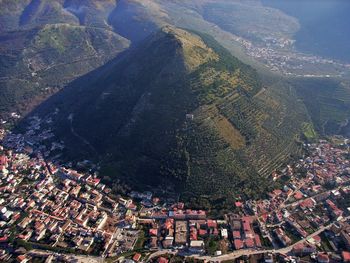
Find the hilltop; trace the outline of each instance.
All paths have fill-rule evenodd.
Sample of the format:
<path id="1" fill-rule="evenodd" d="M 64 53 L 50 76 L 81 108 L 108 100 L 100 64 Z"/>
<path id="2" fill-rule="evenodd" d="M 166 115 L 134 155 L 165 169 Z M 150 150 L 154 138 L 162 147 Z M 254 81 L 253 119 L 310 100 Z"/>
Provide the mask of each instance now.
<path id="1" fill-rule="evenodd" d="M 79 0 L 38 0 L 16 1 L 2 0 L 0 4 L 0 64 L 0 115 L 14 111 L 25 114 L 33 110 L 45 114 L 57 112 L 54 123 L 57 135 L 64 140 L 67 147 L 67 158 L 80 159 L 89 158 L 102 163 L 104 176 L 113 183 L 117 177 L 137 186 L 165 184 L 170 181 L 177 190 L 187 193 L 220 195 L 231 194 L 261 195 L 271 185 L 269 175 L 291 157 L 299 154 L 299 136 L 311 140 L 317 136 L 315 130 L 321 135 L 348 131 L 348 82 L 318 82 L 314 79 L 305 82 L 271 73 L 266 65 L 283 65 L 278 56 L 289 52 L 291 39 L 298 27 L 297 20 L 279 11 L 265 7 L 258 0 L 246 1 L 210 0 L 189 2 L 161 0 L 152 1 L 128 0 L 113 1 Z M 260 52 L 271 40 L 274 44 L 272 56 Z M 333 97 L 329 95 L 334 87 L 338 91 Z M 255 31 L 250 30 L 255 23 L 260 27 Z M 314 109 L 322 102 L 321 112 Z M 321 96 L 311 96 L 316 90 Z M 313 70 L 322 71 L 318 64 Z M 234 24 L 231 20 L 232 13 L 235 17 Z M 331 66 L 338 74 L 337 66 Z"/>
<path id="2" fill-rule="evenodd" d="M 150 0 L 64 0 L 25 0 L 21 1 L 1 0 L 0 8 L 0 116 L 15 110 L 23 115 L 27 113 L 47 98 L 77 78 L 102 66 L 120 55 L 131 46 L 135 46 L 150 35 L 166 25 L 170 25 L 200 32 L 210 35 L 239 59 L 257 69 L 262 79 L 270 78 L 271 69 L 289 74 L 322 76 L 343 74 L 344 66 L 327 60 L 316 60 L 321 62 L 314 63 L 315 58 L 292 53 L 293 36 L 300 26 L 296 19 L 278 10 L 264 6 L 260 0 L 243 1 L 239 0 L 232 1 L 226 0 L 215 1 L 209 0 L 188 1 Z M 283 62 L 285 56 L 292 58 L 289 62 Z M 292 65 L 304 65 L 301 69 Z"/>
<path id="3" fill-rule="evenodd" d="M 152 35 L 123 57 L 89 75 L 89 82 L 83 77 L 45 103 L 40 109 L 41 114 L 46 116 L 54 111 L 59 112 L 54 119 L 56 134 L 66 142 L 71 157 L 101 158 L 103 167 L 102 174 L 114 178 L 122 179 L 135 186 L 146 186 L 171 185 L 186 195 L 190 193 L 201 195 L 220 196 L 238 194 L 260 195 L 269 187 L 271 179 L 267 177 L 271 171 L 289 158 L 290 154 L 299 151 L 296 139 L 306 118 L 303 110 L 295 109 L 294 94 L 283 94 L 283 87 L 263 87 L 256 71 L 233 56 L 210 36 L 167 26 Z"/>

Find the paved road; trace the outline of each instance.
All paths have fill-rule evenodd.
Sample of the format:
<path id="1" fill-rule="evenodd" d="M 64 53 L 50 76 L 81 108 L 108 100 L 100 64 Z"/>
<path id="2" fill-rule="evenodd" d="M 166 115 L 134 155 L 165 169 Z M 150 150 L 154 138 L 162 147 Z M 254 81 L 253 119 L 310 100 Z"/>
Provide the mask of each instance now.
<path id="1" fill-rule="evenodd" d="M 309 235 L 305 238 L 287 247 L 279 249 L 261 250 L 246 249 L 240 250 L 235 251 L 229 254 L 224 255 L 216 257 L 210 256 L 193 255 L 189 256 L 194 258 L 203 260 L 206 262 L 219 262 L 236 259 L 242 256 L 246 256 L 259 254 L 266 253 L 276 253 L 287 254 L 292 250 L 295 245 L 303 243 L 318 235 L 327 229 L 331 227 L 334 222 L 330 224 L 322 227 L 313 233 Z M 79 256 L 68 254 L 62 254 L 68 257 L 72 257 L 77 260 L 78 263 L 100 263 L 104 262 L 104 259 L 100 257 L 85 256 L 79 255 Z M 151 254 L 148 258 L 147 262 L 162 255 L 167 254 L 171 254 L 175 255 L 180 252 L 176 250 L 160 250 Z M 35 254 L 44 256 L 48 256 L 53 254 L 53 252 L 41 250 L 35 250 L 28 252 L 28 254 Z M 349 216 L 342 219 L 341 221 L 345 221 L 350 219 L 350 216 Z"/>
<path id="2" fill-rule="evenodd" d="M 79 255 L 69 254 L 59 253 L 60 256 L 61 255 L 63 255 L 67 257 L 67 258 L 71 258 L 77 260 L 74 262 L 81 263 L 103 263 L 104 261 L 104 259 L 100 257 L 89 256 Z M 50 251 L 48 251 L 35 249 L 28 252 L 29 255 L 34 255 L 38 256 L 47 257 L 51 255 L 59 255 Z"/>
<path id="3" fill-rule="evenodd" d="M 216 257 L 206 256 L 195 256 L 196 258 L 204 260 L 208 262 L 220 262 L 228 260 L 232 260 L 246 255 L 252 255 L 266 253 L 277 253 L 286 254 L 290 252 L 293 248 L 295 245 L 300 244 L 318 235 L 324 231 L 324 230 L 329 229 L 332 225 L 333 223 L 330 224 L 322 227 L 318 230 L 308 236 L 304 239 L 302 239 L 299 241 L 287 247 L 279 249 L 265 250 L 250 250 L 252 249 L 239 250 L 232 253 Z M 350 219 L 350 216 L 344 218 L 340 221 L 345 221 L 349 219 Z"/>

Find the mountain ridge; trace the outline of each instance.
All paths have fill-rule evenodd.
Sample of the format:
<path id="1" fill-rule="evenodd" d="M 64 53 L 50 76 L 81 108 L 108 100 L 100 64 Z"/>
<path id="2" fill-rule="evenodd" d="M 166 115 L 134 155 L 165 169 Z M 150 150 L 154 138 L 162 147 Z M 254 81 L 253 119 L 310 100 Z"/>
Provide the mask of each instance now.
<path id="1" fill-rule="evenodd" d="M 184 193 L 219 195 L 249 194 L 249 189 L 255 189 L 260 184 L 259 194 L 269 187 L 268 178 L 258 173 L 262 166 L 255 160 L 247 164 L 247 160 L 260 147 L 283 147 L 285 141 L 296 147 L 295 137 L 300 132 L 297 125 L 281 138 L 263 127 L 268 122 L 275 123 L 275 118 L 280 116 L 277 111 L 270 112 L 269 104 L 275 95 L 264 92 L 263 87 L 255 70 L 239 61 L 209 36 L 172 27 L 165 26 L 120 58 L 100 72 L 96 78 L 92 75 L 91 81 L 78 81 L 66 91 L 60 92 L 43 110 L 43 115 L 48 115 L 58 109 L 59 113 L 54 119 L 56 135 L 66 143 L 74 157 L 91 158 L 94 154 L 70 133 L 72 126 L 77 134 L 93 145 L 101 159 L 103 168 L 101 174 L 114 180 L 118 178 L 135 185 L 172 185 Z M 212 190 L 213 181 L 218 187 Z M 282 159 L 288 158 L 289 152 Z M 272 145 L 265 144 L 270 141 Z"/>
<path id="2" fill-rule="evenodd" d="M 142 180 L 144 185 L 171 182 L 187 193 L 237 194 L 263 194 L 263 190 L 253 193 L 254 188 L 269 189 L 270 174 L 292 156 L 300 153 L 299 137 L 313 140 L 315 135 L 313 121 L 316 128 L 323 127 L 316 122 L 329 121 L 331 128 L 334 115 L 313 116 L 313 103 L 307 104 L 307 90 L 299 88 L 296 82 L 272 73 L 263 65 L 247 55 L 237 43 L 236 35 L 246 31 L 244 23 L 229 25 L 223 29 L 231 11 L 239 17 L 241 8 L 247 11 L 251 5 L 258 5 L 255 11 L 273 15 L 269 23 L 278 20 L 282 24 L 276 25 L 279 36 L 288 36 L 289 29 L 297 28 L 294 19 L 259 5 L 259 1 L 197 1 L 189 3 L 178 1 L 102 0 L 52 0 L 11 1 L 3 0 L 0 5 L 11 11 L 12 16 L 1 15 L 6 21 L 0 29 L 1 50 L 0 89 L 0 113 L 15 111 L 25 115 L 29 111 L 51 113 L 59 109 L 56 131 L 71 149 L 66 152 L 73 160 L 89 158 L 102 162 L 106 172 L 114 178 L 123 178 L 136 185 Z M 348 107 L 346 103 L 335 111 L 341 118 L 335 120 L 343 122 Z M 221 19 L 213 18 L 207 8 L 213 5 L 216 11 L 227 15 Z M 272 32 L 264 22 L 259 28 L 267 29 L 258 38 L 262 40 Z M 326 110 L 330 106 L 323 95 L 321 99 Z M 18 30 L 21 14 L 24 29 Z M 339 87 L 339 95 L 348 90 Z M 218 184 L 216 191 L 211 190 L 214 184 Z M 256 32 L 250 32 L 249 36 L 254 38 Z M 139 167 L 146 167 L 147 173 L 143 177 L 144 169 Z"/>
<path id="3" fill-rule="evenodd" d="M 45 0 L 15 1 L 4 0 L 0 4 L 1 13 L 0 18 L 2 27 L 0 27 L 0 62 L 2 66 L 0 70 L 0 116 L 6 118 L 8 113 L 13 111 L 26 114 L 47 98 L 61 89 L 67 84 L 73 80 L 104 64 L 130 46 L 130 41 L 117 34 L 106 22 L 108 12 L 103 10 L 113 7 L 113 1 L 104 0 L 100 5 L 89 9 L 83 23 L 73 14 L 68 11 L 68 7 L 78 2 L 87 6 L 97 3 L 93 1 L 49 1 Z M 97 14 L 93 19 L 91 13 Z M 6 15 L 9 10 L 10 18 Z"/>

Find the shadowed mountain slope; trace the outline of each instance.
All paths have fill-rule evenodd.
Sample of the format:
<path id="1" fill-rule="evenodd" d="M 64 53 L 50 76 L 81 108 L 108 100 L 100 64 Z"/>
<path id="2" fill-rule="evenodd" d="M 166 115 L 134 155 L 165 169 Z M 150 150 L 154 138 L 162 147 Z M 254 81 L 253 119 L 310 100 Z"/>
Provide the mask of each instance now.
<path id="1" fill-rule="evenodd" d="M 255 70 L 239 61 L 210 37 L 167 26 L 144 41 L 134 49 L 104 68 L 89 75 L 89 81 L 85 78 L 76 81 L 69 87 L 43 105 L 39 111 L 44 115 L 59 111 L 54 119 L 55 131 L 59 138 L 64 140 L 69 148 L 71 156 L 81 157 L 102 157 L 102 165 L 112 171 L 109 175 L 125 180 L 134 185 L 159 185 L 172 183 L 186 193 L 217 195 L 234 194 L 262 194 L 269 186 L 269 173 L 298 150 L 296 140 L 306 119 L 304 108 L 295 105 L 295 95 L 285 90 L 277 84 L 268 88 L 263 87 Z M 76 134 L 83 139 L 77 141 Z M 94 150 L 86 146 L 86 141 Z"/>
<path id="2" fill-rule="evenodd" d="M 129 46 L 129 41 L 114 32 L 107 22 L 109 13 L 115 8 L 115 1 L 84 1 L 38 0 L 24 1 L 2 0 L 0 4 L 0 116 L 10 111 L 17 111 L 24 113 L 33 108 L 47 97 L 56 92 L 71 81 L 104 64 Z"/>

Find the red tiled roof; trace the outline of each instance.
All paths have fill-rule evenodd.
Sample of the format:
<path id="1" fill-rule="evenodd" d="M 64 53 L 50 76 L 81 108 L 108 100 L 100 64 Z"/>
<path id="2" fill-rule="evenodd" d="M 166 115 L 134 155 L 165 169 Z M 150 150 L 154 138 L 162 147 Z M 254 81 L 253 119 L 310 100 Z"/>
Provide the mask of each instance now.
<path id="1" fill-rule="evenodd" d="M 294 198 L 298 200 L 303 198 L 303 194 L 299 191 L 294 194 Z"/>
<path id="2" fill-rule="evenodd" d="M 198 239 L 197 234 L 198 233 L 191 232 L 190 235 L 190 239 L 193 240 L 197 240 Z"/>
<path id="3" fill-rule="evenodd" d="M 17 261 L 20 262 L 24 261 L 26 258 L 26 256 L 24 255 L 20 255 L 17 257 Z"/>
<path id="4" fill-rule="evenodd" d="M 299 244 L 294 245 L 293 250 L 302 250 L 304 248 L 304 244 L 303 243 L 299 243 Z"/>
<path id="5" fill-rule="evenodd" d="M 150 229 L 149 232 L 150 235 L 157 236 L 158 234 L 158 229 Z"/>
<path id="6" fill-rule="evenodd" d="M 232 234 L 233 234 L 233 238 L 236 239 L 241 239 L 241 236 L 240 231 L 233 231 Z"/>
<path id="7" fill-rule="evenodd" d="M 248 216 L 243 216 L 242 219 L 242 221 L 246 221 L 250 222 L 251 220 L 252 219 Z"/>
<path id="8" fill-rule="evenodd" d="M 207 235 L 207 230 L 201 229 L 200 228 L 198 233 L 200 236 L 204 236 Z"/>
<path id="9" fill-rule="evenodd" d="M 243 223 L 243 227 L 244 231 L 250 231 L 251 230 L 250 223 L 248 221 L 244 221 Z"/>
<path id="10" fill-rule="evenodd" d="M 15 214 L 12 218 L 14 220 L 16 220 L 20 218 L 21 217 L 20 213 Z"/>
<path id="11" fill-rule="evenodd" d="M 164 225 L 166 229 L 169 229 L 173 227 L 173 222 L 170 221 L 166 221 Z"/>
<path id="12" fill-rule="evenodd" d="M 19 237 L 17 238 L 21 239 L 25 239 L 25 235 L 21 234 L 17 236 Z"/>
<path id="13" fill-rule="evenodd" d="M 207 226 L 210 228 L 216 228 L 217 226 L 217 225 L 216 221 L 212 220 L 207 220 Z"/>
<path id="14" fill-rule="evenodd" d="M 315 204 L 311 198 L 309 198 L 300 203 L 300 206 L 306 208 L 313 208 Z"/>
<path id="15" fill-rule="evenodd" d="M 279 189 L 276 189 L 272 192 L 277 196 L 278 196 L 283 192 Z"/>
<path id="16" fill-rule="evenodd" d="M 242 249 L 243 248 L 243 244 L 242 240 L 238 239 L 235 239 L 234 242 L 234 246 L 236 250 Z"/>
<path id="17" fill-rule="evenodd" d="M 0 158 L 0 165 L 6 165 L 7 161 L 7 157 L 5 155 L 1 155 Z"/>
<path id="18" fill-rule="evenodd" d="M 248 239 L 244 239 L 246 240 L 244 241 L 246 246 L 249 248 L 251 248 L 255 246 L 254 240 L 251 238 L 246 238 Z"/>
<path id="19" fill-rule="evenodd" d="M 137 208 L 137 206 L 135 204 L 131 203 L 127 206 L 127 208 L 132 210 Z"/>
<path id="20" fill-rule="evenodd" d="M 329 262 L 329 258 L 327 254 L 325 253 L 319 253 L 317 257 L 318 262 Z"/>
<path id="21" fill-rule="evenodd" d="M 350 262 L 350 252 L 346 251 L 343 251 L 342 253 L 342 257 L 344 262 Z"/>
<path id="22" fill-rule="evenodd" d="M 158 258 L 158 263 L 168 263 L 169 261 L 169 260 L 163 257 L 159 257 L 161 258 Z"/>
<path id="23" fill-rule="evenodd" d="M 235 206 L 238 207 L 242 207 L 243 205 L 243 203 L 241 202 L 237 202 L 239 201 L 235 202 Z"/>
<path id="24" fill-rule="evenodd" d="M 191 227 L 190 232 L 190 239 L 193 240 L 197 240 L 198 239 L 197 234 L 197 229 L 195 227 Z"/>
<path id="25" fill-rule="evenodd" d="M 133 256 L 133 260 L 136 261 L 136 262 L 140 260 L 142 255 L 138 253 L 137 253 Z"/>
<path id="26" fill-rule="evenodd" d="M 268 218 L 268 214 L 266 213 L 264 213 L 261 217 L 264 222 L 266 222 L 267 218 Z"/>
<path id="27" fill-rule="evenodd" d="M 312 238 L 318 243 L 322 242 L 321 241 L 321 237 L 317 235 Z"/>

